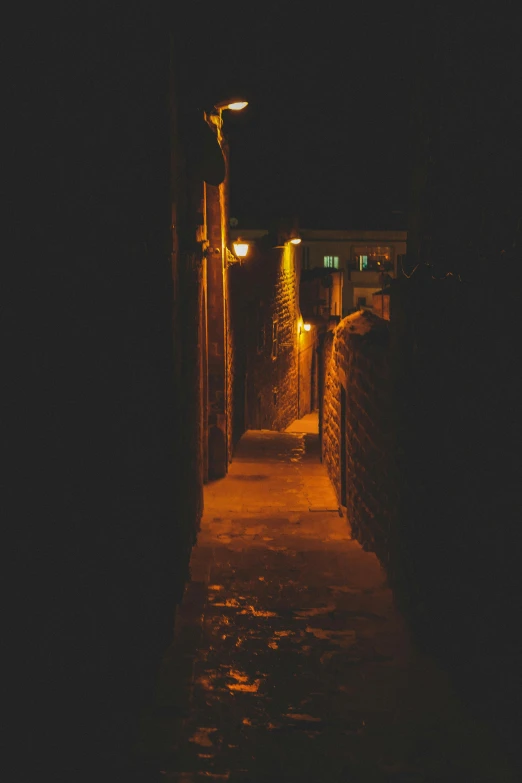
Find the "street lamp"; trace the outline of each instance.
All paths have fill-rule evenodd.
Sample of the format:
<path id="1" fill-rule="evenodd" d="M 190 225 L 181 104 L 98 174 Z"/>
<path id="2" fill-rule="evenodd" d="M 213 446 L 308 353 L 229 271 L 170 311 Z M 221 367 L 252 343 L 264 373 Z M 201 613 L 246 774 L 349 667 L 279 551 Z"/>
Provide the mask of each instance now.
<path id="1" fill-rule="evenodd" d="M 221 121 L 222 112 L 228 110 L 236 112 L 243 110 L 247 105 L 248 107 L 248 102 L 241 98 L 234 98 L 216 103 L 213 107 L 216 111 Z"/>
<path id="2" fill-rule="evenodd" d="M 248 102 L 240 99 L 236 100 L 219 102 L 214 106 L 219 110 L 226 110 L 239 111 L 245 108 L 248 104 Z"/>

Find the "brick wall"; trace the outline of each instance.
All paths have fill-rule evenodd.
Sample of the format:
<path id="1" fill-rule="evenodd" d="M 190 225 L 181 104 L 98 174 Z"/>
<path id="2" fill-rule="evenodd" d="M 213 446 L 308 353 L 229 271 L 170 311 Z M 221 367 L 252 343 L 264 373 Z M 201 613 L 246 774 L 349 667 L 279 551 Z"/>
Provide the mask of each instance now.
<path id="1" fill-rule="evenodd" d="M 386 550 L 384 543 L 388 538 L 391 519 L 394 474 L 393 470 L 389 358 L 389 337 L 387 323 L 366 311 L 360 311 L 343 319 L 336 328 L 325 336 L 322 349 L 324 381 L 321 417 L 323 458 L 339 498 L 347 508 L 348 517 L 354 533 L 360 541 L 386 559 Z M 345 456 L 341 455 L 343 441 L 345 445 Z M 341 417 L 341 407 L 345 411 L 344 422 Z"/>
<path id="2" fill-rule="evenodd" d="M 321 425 L 323 458 L 339 497 L 342 493 L 341 464 L 342 427 L 345 432 L 346 505 L 356 538 L 379 555 L 394 588 L 395 597 L 420 642 L 441 655 L 479 712 L 498 715 L 504 738 L 511 736 L 513 748 L 518 747 L 517 728 L 520 724 L 520 694 L 511 687 L 518 670 L 519 650 L 515 617 L 520 615 L 519 521 L 518 492 L 522 470 L 519 445 L 520 380 L 512 371 L 520 360 L 516 300 L 511 307 L 493 316 L 487 307 L 496 285 L 462 283 L 453 277 L 435 281 L 428 267 L 420 267 L 411 279 L 394 280 L 391 289 L 392 321 L 388 322 L 366 312 L 349 316 L 322 338 Z M 505 264 L 516 277 L 519 259 L 505 256 Z M 341 418 L 341 391 L 345 389 L 345 417 Z"/>
<path id="3" fill-rule="evenodd" d="M 283 251 L 273 248 L 267 243 L 267 247 L 252 248 L 252 254 L 241 267 L 235 287 L 237 299 L 241 301 L 240 315 L 236 317 L 235 333 L 243 338 L 242 348 L 246 390 L 246 413 L 245 420 L 247 428 L 282 430 L 297 417 L 297 338 L 298 334 L 297 307 L 297 296 L 294 248 L 288 245 Z"/>
<path id="4" fill-rule="evenodd" d="M 227 451 L 228 461 L 231 462 L 234 445 L 234 420 L 235 416 L 234 411 L 235 406 L 234 401 L 235 391 L 237 383 L 235 365 L 236 367 L 235 346 L 235 342 L 233 328 L 233 306 L 231 300 L 231 287 L 230 278 L 232 269 L 229 267 L 226 272 L 225 278 L 226 314 L 226 336 L 227 358 L 226 391 L 227 431 Z"/>
<path id="5" fill-rule="evenodd" d="M 232 442 L 232 451 L 247 427 L 246 418 L 246 367 L 248 334 L 246 329 L 248 321 L 245 304 L 246 298 L 245 286 L 246 280 L 243 267 L 240 263 L 235 263 L 229 267 L 227 275 L 228 288 L 229 336 L 229 342 L 231 346 L 232 366 L 232 371 L 229 378 L 229 392 L 231 399 L 232 417 L 230 423 L 230 431 Z"/>
<path id="6" fill-rule="evenodd" d="M 514 340 L 516 307 L 503 314 L 504 330 L 496 329 L 484 315 L 491 291 L 484 286 L 463 284 L 452 278 L 437 282 L 422 268 L 410 281 L 404 278 L 392 284 L 392 319 L 389 323 L 366 311 L 348 316 L 321 340 L 321 395 L 320 418 L 323 458 L 339 497 L 341 493 L 341 390 L 345 389 L 346 495 L 347 512 L 357 537 L 376 551 L 388 567 L 390 576 L 414 586 L 409 596 L 415 613 L 415 593 L 421 606 L 426 600 L 466 602 L 465 594 L 456 592 L 456 574 L 462 571 L 462 561 L 478 587 L 480 570 L 493 567 L 486 535 L 495 517 L 500 547 L 508 563 L 513 556 L 514 530 L 513 486 L 521 463 L 516 444 L 517 396 L 519 385 L 511 374 L 512 359 L 521 352 Z M 446 531 L 451 524 L 451 548 L 443 535 L 434 535 L 443 520 Z M 497 589 L 509 579 L 500 567 L 495 577 Z M 430 586 L 437 583 L 437 595 L 429 597 Z M 440 563 L 452 562 L 454 567 L 440 570 Z"/>
<path id="7" fill-rule="evenodd" d="M 316 325 L 311 325 L 310 331 L 301 330 L 300 334 L 298 334 L 299 370 L 298 387 L 298 418 L 302 418 L 306 414 L 315 409 L 317 402 L 317 331 Z"/>

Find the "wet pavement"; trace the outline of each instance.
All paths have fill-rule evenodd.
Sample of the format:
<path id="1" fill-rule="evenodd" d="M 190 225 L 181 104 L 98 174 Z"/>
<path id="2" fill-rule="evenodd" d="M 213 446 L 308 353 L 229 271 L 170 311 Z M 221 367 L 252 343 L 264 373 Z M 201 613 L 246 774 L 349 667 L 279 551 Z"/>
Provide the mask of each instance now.
<path id="1" fill-rule="evenodd" d="M 192 578 L 176 621 L 175 639 L 163 662 L 155 714 L 150 717 L 143 749 L 161 768 L 160 779 L 171 783 L 209 780 L 260 783 L 284 781 L 405 783 L 455 781 L 515 781 L 484 725 L 473 719 L 451 690 L 446 676 L 431 659 L 415 651 L 377 559 L 351 538 L 349 524 L 341 514 L 324 466 L 319 462 L 318 436 L 312 433 L 251 431 L 242 438 L 226 478 L 206 486 L 204 518 L 191 561 Z"/>

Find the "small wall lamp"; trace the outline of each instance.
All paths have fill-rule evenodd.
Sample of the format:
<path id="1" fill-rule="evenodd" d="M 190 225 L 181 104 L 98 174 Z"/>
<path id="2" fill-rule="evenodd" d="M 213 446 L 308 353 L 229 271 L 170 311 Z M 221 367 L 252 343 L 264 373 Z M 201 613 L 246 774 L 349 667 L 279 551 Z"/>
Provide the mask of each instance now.
<path id="1" fill-rule="evenodd" d="M 301 242 L 302 241 L 301 238 L 295 237 L 297 238 L 292 238 L 290 241 L 291 244 L 295 245 L 299 245 Z"/>
<path id="2" fill-rule="evenodd" d="M 311 330 L 311 324 L 307 322 L 306 321 L 303 325 L 303 330 L 307 332 Z"/>
<path id="3" fill-rule="evenodd" d="M 237 241 L 233 243 L 234 252 L 238 258 L 243 258 L 247 256 L 249 249 L 249 243 L 241 241 L 239 238 Z"/>

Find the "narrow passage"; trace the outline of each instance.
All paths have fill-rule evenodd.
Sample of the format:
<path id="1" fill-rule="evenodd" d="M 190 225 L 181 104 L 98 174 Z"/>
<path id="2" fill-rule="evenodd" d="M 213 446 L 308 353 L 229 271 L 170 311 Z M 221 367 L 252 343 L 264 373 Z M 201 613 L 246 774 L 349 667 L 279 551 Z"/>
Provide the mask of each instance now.
<path id="1" fill-rule="evenodd" d="M 339 514 L 337 500 L 319 456 L 318 434 L 301 432 L 297 423 L 286 432 L 250 431 L 243 436 L 227 477 L 206 487 L 204 519 L 191 560 L 191 580 L 176 621 L 175 639 L 163 663 L 156 714 L 151 730 L 164 781 L 226 780 L 231 782 L 308 781 L 332 783 L 339 781 L 405 782 L 430 781 L 514 781 L 481 725 L 474 721 L 452 693 L 446 678 L 432 661 L 414 651 L 403 622 L 396 610 L 378 559 L 351 538 L 348 521 Z"/>

